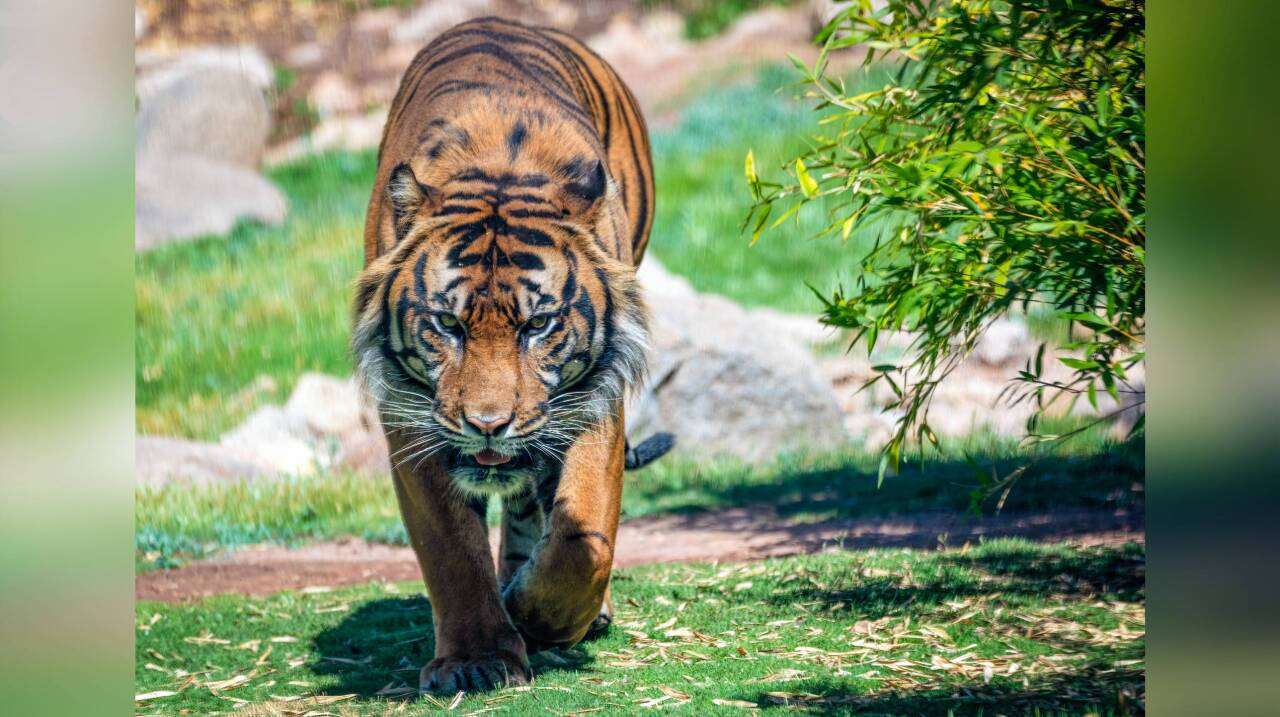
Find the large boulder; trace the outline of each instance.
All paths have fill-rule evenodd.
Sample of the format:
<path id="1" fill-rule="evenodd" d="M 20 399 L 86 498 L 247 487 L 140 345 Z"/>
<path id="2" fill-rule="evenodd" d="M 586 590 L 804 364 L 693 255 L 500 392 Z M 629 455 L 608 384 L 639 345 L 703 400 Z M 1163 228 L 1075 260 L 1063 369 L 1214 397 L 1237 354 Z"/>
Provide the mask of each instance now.
<path id="1" fill-rule="evenodd" d="M 271 224 L 283 223 L 288 208 L 284 197 L 272 184 L 258 174 L 272 120 L 263 94 L 273 81 L 274 71 L 264 56 L 253 47 L 200 47 L 177 54 L 139 51 L 137 59 L 139 76 L 136 86 L 139 108 L 136 120 L 136 248 L 142 251 L 171 241 L 228 233 L 239 221 L 248 220 Z"/>
<path id="2" fill-rule="evenodd" d="M 214 443 L 177 438 L 154 436 L 138 436 L 135 443 L 135 479 L 139 486 L 157 488 L 172 482 L 201 485 L 278 474 L 274 467 L 258 461 L 251 455 Z"/>
<path id="3" fill-rule="evenodd" d="M 163 71 L 180 73 L 161 82 L 139 81 L 140 110 L 136 120 L 137 152 L 141 155 L 196 155 L 248 168 L 256 168 L 260 164 L 270 129 L 270 114 L 260 89 L 253 78 L 243 72 L 213 65 Z"/>
<path id="4" fill-rule="evenodd" d="M 306 417 L 292 414 L 278 406 L 266 406 L 257 410 L 243 423 L 220 437 L 219 445 L 239 455 L 250 456 L 254 462 L 269 466 L 273 473 L 291 475 L 307 475 L 332 466 L 334 462 L 331 452 L 327 450 L 322 437 L 313 436 L 308 429 Z"/>
<path id="5" fill-rule="evenodd" d="M 140 252 L 172 241 L 227 233 L 241 220 L 251 220 L 269 224 L 282 224 L 287 214 L 287 201 L 276 187 L 252 170 L 229 163 L 194 155 L 175 155 L 151 153 L 137 156 L 135 173 L 135 245 Z"/>
<path id="6" fill-rule="evenodd" d="M 845 439 L 840 408 L 830 385 L 815 362 L 806 342 L 823 337 L 822 331 L 809 329 L 806 323 L 776 312 L 747 310 L 721 296 L 698 294 L 682 279 L 672 276 L 650 255 L 638 271 L 652 315 L 653 347 L 649 379 L 631 400 L 628 409 L 628 434 L 634 441 L 660 430 L 675 434 L 680 452 L 703 457 L 726 456 L 748 461 L 770 460 L 784 450 L 829 447 Z"/>
<path id="7" fill-rule="evenodd" d="M 329 471 L 385 472 L 389 463 L 386 442 L 373 407 L 367 403 L 353 380 L 311 373 L 302 375 L 285 406 L 265 406 L 214 442 L 147 436 L 137 438 L 137 480 L 140 485 L 159 486 L 171 481 L 205 483 L 263 476 L 308 475 Z"/>

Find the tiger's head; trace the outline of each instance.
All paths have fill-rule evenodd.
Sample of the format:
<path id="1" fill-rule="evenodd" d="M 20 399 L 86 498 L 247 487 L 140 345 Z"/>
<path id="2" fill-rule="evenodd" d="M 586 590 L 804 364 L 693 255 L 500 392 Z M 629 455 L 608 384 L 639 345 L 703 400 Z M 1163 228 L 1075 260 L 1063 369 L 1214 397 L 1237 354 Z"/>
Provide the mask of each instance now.
<path id="1" fill-rule="evenodd" d="M 410 464 L 441 453 L 458 487 L 470 494 L 506 494 L 520 489 L 553 467 L 576 436 L 615 409 L 627 388 L 641 379 L 648 336 L 647 317 L 628 252 L 618 257 L 617 189 L 599 160 L 570 159 L 551 173 L 502 161 L 464 168 L 396 166 L 385 181 L 387 216 L 385 231 L 394 233 L 394 248 L 368 264 L 358 284 L 353 347 L 361 377 L 379 404 L 388 428 L 402 432 L 404 446 L 392 463 Z"/>

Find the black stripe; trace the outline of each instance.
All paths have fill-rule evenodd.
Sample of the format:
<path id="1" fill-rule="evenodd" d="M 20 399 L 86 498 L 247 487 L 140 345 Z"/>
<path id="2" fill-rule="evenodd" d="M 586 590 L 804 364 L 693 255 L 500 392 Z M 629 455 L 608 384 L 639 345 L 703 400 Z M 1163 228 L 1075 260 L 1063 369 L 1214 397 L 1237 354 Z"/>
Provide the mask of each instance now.
<path id="1" fill-rule="evenodd" d="M 513 127 L 506 140 L 509 154 L 509 161 L 514 162 L 517 158 L 520 149 L 527 137 L 527 129 L 523 121 L 517 121 Z"/>
<path id="2" fill-rule="evenodd" d="M 549 69 L 542 63 L 532 61 L 528 58 L 519 56 L 492 42 L 481 42 L 455 51 L 430 63 L 424 71 L 428 73 L 446 65 L 473 55 L 482 55 L 495 58 L 518 70 L 531 80 L 534 84 L 545 92 L 547 97 L 553 100 L 563 109 L 568 111 L 568 116 L 572 118 L 589 129 L 595 130 L 583 108 L 552 88 L 544 81 L 544 77 L 532 71 L 531 65 L 542 64 L 544 72 Z"/>
<path id="3" fill-rule="evenodd" d="M 509 256 L 511 263 L 524 270 L 541 270 L 545 268 L 545 264 L 537 255 L 525 252 L 512 252 Z"/>
<path id="4" fill-rule="evenodd" d="M 587 531 L 583 532 L 577 532 L 564 535 L 564 540 L 581 540 L 590 538 L 599 540 L 607 546 L 611 546 L 609 539 L 602 533 L 598 531 Z"/>

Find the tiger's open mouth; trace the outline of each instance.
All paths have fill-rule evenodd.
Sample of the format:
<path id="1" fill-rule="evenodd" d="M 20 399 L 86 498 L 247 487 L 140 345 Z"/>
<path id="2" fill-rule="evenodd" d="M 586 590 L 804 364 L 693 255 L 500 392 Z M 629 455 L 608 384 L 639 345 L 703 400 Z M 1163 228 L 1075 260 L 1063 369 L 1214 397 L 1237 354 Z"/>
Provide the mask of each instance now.
<path id="1" fill-rule="evenodd" d="M 535 464 L 531 456 L 522 451 L 518 451 L 513 454 L 503 454 L 488 447 L 475 453 L 471 454 L 456 452 L 453 463 L 458 468 L 466 468 L 482 471 L 504 472 L 528 470 L 534 468 Z"/>

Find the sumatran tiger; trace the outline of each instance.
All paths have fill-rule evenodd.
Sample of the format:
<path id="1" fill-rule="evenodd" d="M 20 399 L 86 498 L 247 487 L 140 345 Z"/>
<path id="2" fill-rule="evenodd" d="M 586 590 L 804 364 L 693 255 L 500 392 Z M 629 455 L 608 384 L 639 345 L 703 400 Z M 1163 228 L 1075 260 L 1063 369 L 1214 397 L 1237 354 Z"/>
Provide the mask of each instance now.
<path id="1" fill-rule="evenodd" d="M 376 401 L 390 449 L 394 484 L 404 523 L 424 576 L 434 615 L 435 657 L 420 671 L 420 690 L 433 692 L 478 691 L 531 680 L 528 654 L 547 647 L 573 645 L 612 619 L 608 593 L 619 514 L 623 471 L 654 459 L 671 446 L 671 436 L 661 433 L 631 450 L 624 437 L 623 394 L 643 378 L 648 337 L 647 314 L 634 273 L 646 247 L 653 217 L 654 180 L 646 127 L 632 94 L 609 66 L 583 44 L 563 32 L 489 18 L 465 22 L 442 34 L 418 53 L 402 79 L 383 134 L 364 234 L 365 267 L 357 282 L 353 349 L 362 383 Z M 486 505 L 494 495 L 502 497 L 500 556 L 496 570 L 487 540 Z"/>

